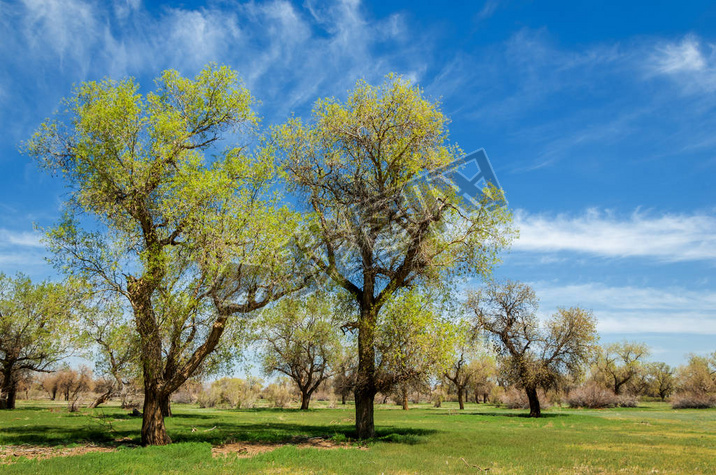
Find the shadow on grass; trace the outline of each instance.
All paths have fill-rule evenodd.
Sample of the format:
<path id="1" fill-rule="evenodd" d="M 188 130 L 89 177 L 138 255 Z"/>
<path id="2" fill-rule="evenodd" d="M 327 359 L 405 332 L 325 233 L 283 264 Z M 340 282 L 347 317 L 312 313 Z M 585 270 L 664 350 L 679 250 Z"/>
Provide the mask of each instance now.
<path id="1" fill-rule="evenodd" d="M 529 417 L 529 413 L 518 413 L 496 412 L 461 412 L 456 415 L 486 416 L 491 417 L 498 417 L 519 418 L 532 419 L 536 420 L 543 419 L 563 417 L 570 417 L 570 414 L 544 413 L 538 418 Z M 440 415 L 453 416 L 457 414 L 455 414 L 446 413 Z"/>
<path id="2" fill-rule="evenodd" d="M 219 445 L 232 442 L 243 442 L 267 444 L 298 444 L 314 438 L 328 439 L 341 442 L 358 442 L 354 424 L 330 425 L 318 425 L 281 422 L 245 423 L 221 420 L 215 417 L 191 414 L 177 414 L 169 419 L 168 433 L 173 442 L 205 442 L 215 445 Z M 70 427 L 49 425 L 45 423 L 0 428 L 0 440 L 3 445 L 23 445 L 52 446 L 90 443 L 110 447 L 115 447 L 139 444 L 140 427 L 111 429 L 94 418 L 88 418 L 87 423 L 81 426 Z M 439 432 L 435 430 L 385 426 L 376 428 L 376 438 L 360 441 L 370 443 L 375 442 L 396 443 L 414 445 L 424 441 L 424 437 Z M 208 424 L 197 424 L 193 421 L 214 418 Z M 120 413 L 108 416 L 114 419 L 124 419 Z M 127 416 L 127 419 L 140 419 Z"/>

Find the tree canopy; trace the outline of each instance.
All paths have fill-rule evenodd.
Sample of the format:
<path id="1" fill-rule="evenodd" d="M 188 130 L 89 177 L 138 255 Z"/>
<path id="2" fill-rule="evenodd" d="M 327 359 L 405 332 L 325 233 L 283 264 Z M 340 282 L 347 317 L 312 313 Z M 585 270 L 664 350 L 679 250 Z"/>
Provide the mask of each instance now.
<path id="1" fill-rule="evenodd" d="M 166 70 L 156 81 L 156 91 L 142 95 L 135 80 L 88 82 L 79 85 L 65 104 L 65 111 L 43 124 L 26 146 L 28 153 L 52 172 L 61 173 L 71 190 L 63 222 L 48 232 L 48 242 L 58 268 L 84 276 L 100 291 L 114 292 L 127 300 L 138 336 L 145 394 L 142 444 L 169 444 L 160 407 L 167 404 L 169 396 L 194 373 L 217 346 L 233 315 L 254 311 L 293 288 L 286 260 L 280 258 L 281 237 L 292 227 L 293 214 L 276 204 L 277 199 L 270 187 L 275 173 L 271 158 L 265 155 L 248 153 L 245 142 L 219 148 L 219 140 L 229 135 L 248 141 L 257 119 L 251 109 L 254 100 L 231 68 L 209 65 L 192 80 Z"/>
<path id="2" fill-rule="evenodd" d="M 0 368 L 2 379 L 0 387 L 0 409 L 14 409 L 18 382 L 22 374 L 31 371 L 49 372 L 55 364 L 75 352 L 81 345 L 77 320 L 82 311 L 81 286 L 79 282 L 71 280 L 63 284 L 46 282 L 35 284 L 26 276 L 21 274 L 12 278 L 0 273 Z"/>
<path id="3" fill-rule="evenodd" d="M 497 261 L 497 252 L 511 241 L 510 216 L 499 190 L 490 185 L 478 198 L 479 206 L 466 209 L 464 199 L 453 187 L 439 187 L 421 179 L 426 172 L 449 164 L 459 157 L 460 150 L 448 141 L 447 120 L 435 103 L 423 97 L 422 91 L 399 77 L 389 75 L 381 85 L 374 87 L 360 80 L 346 100 L 324 99 L 315 103 L 310 124 L 296 118 L 273 130 L 273 145 L 280 156 L 289 187 L 301 197 L 300 203 L 309 214 L 309 237 L 297 241 L 300 255 L 352 298 L 356 307 L 356 318 L 348 323 L 358 330 L 358 366 L 356 374 L 356 429 L 360 438 L 374 436 L 373 401 L 376 391 L 376 323 L 382 307 L 399 288 L 424 284 L 447 285 L 455 275 L 485 275 Z"/>
<path id="4" fill-rule="evenodd" d="M 550 387 L 564 374 L 579 375 L 594 352 L 597 338 L 596 320 L 591 311 L 576 308 L 561 308 L 541 325 L 536 313 L 538 301 L 533 289 L 527 285 L 519 282 L 508 281 L 504 283 L 492 282 L 469 296 L 468 307 L 474 312 L 477 327 L 490 335 L 496 343 L 505 364 L 508 378 L 523 387 L 529 400 L 531 417 L 539 417 L 541 413 L 537 387 Z"/>

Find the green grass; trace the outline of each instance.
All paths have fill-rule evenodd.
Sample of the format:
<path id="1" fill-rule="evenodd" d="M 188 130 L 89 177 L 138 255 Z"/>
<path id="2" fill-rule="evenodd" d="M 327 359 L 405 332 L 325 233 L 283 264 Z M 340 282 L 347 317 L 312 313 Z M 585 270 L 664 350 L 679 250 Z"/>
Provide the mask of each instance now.
<path id="1" fill-rule="evenodd" d="M 464 412 L 450 406 L 438 409 L 423 405 L 404 412 L 393 406 L 377 406 L 376 416 L 377 438 L 360 444 L 364 449 L 348 448 L 325 450 L 288 445 L 250 458 L 212 457 L 211 446 L 234 441 L 248 441 L 274 444 L 299 442 L 311 437 L 330 438 L 338 442 L 351 441 L 353 436 L 353 406 L 334 409 L 325 408 L 308 411 L 263 409 L 251 410 L 212 410 L 186 406 L 173 406 L 175 416 L 166 420 L 169 434 L 175 443 L 167 447 L 136 448 L 141 420 L 127 416 L 126 411 L 111 407 L 73 414 L 45 405 L 21 404 L 16 411 L 0 411 L 0 446 L 24 444 L 54 446 L 90 443 L 118 447 L 117 451 L 41 460 L 23 460 L 0 466 L 1 473 L 235 473 L 239 472 L 302 473 L 474 473 L 483 468 L 498 473 L 716 473 L 716 410 L 673 410 L 664 403 L 646 403 L 642 407 L 631 409 L 591 410 L 550 409 L 541 419 L 522 418 L 524 411 L 511 411 L 488 405 L 469 405 Z"/>

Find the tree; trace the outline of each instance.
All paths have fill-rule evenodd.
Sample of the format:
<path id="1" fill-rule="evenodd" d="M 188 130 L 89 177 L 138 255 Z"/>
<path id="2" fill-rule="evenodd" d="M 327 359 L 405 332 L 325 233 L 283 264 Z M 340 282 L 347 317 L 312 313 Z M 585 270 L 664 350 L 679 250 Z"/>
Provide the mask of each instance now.
<path id="1" fill-rule="evenodd" d="M 488 356 L 473 360 L 468 366 L 467 371 L 472 375 L 470 385 L 474 395 L 475 402 L 479 403 L 481 397 L 483 403 L 486 403 L 490 394 L 495 386 L 494 380 L 497 372 L 497 363 L 493 354 Z"/>
<path id="2" fill-rule="evenodd" d="M 490 357 L 480 341 L 479 336 L 467 321 L 461 320 L 453 324 L 454 340 L 455 344 L 450 350 L 449 365 L 442 375 L 450 382 L 457 392 L 459 408 L 463 410 L 468 386 L 481 383 L 483 378 L 488 378 L 484 372 L 485 366 L 481 363 L 485 360 L 489 361 Z"/>
<path id="3" fill-rule="evenodd" d="M 541 326 L 536 314 L 538 300 L 532 288 L 522 283 L 508 281 L 503 284 L 494 282 L 471 294 L 467 305 L 474 311 L 478 328 L 488 333 L 496 343 L 503 360 L 507 378 L 522 387 L 529 401 L 530 417 L 540 417 L 541 412 L 537 389 L 541 387 L 546 389 L 552 386 L 565 374 L 575 375 L 580 373 L 592 354 L 597 337 L 596 330 L 596 320 L 590 311 L 574 307 L 567 309 L 561 308 Z"/>
<path id="4" fill-rule="evenodd" d="M 376 355 L 375 383 L 378 391 L 384 394 L 397 387 L 403 409 L 408 410 L 408 392 L 411 390 L 430 389 L 429 379 L 432 374 L 441 374 L 447 364 L 447 357 L 454 339 L 449 326 L 442 317 L 434 296 L 415 290 L 403 290 L 392 296 L 382 309 L 377 322 L 375 343 Z"/>
<path id="5" fill-rule="evenodd" d="M 332 382 L 333 389 L 341 398 L 341 404 L 345 405 L 348 397 L 354 392 L 355 384 L 355 373 L 357 365 L 354 351 L 350 347 L 342 346 L 341 351 L 335 366 Z"/>
<path id="6" fill-rule="evenodd" d="M 144 392 L 141 445 L 163 445 L 171 442 L 166 432 L 163 413 L 173 392 L 195 373 L 218 346 L 223 333 L 235 322 L 235 315 L 246 315 L 294 289 L 293 273 L 279 248 L 282 236 L 294 227 L 292 213 L 274 206 L 278 199 L 271 188 L 274 169 L 269 155 L 248 153 L 246 144 L 219 150 L 218 142 L 227 132 L 252 132 L 257 120 L 251 110 L 252 97 L 229 68 L 209 65 L 193 79 L 182 78 L 176 71 L 167 71 L 156 81 L 157 90 L 142 97 L 134 80 L 91 82 L 81 84 L 67 102 L 63 114 L 44 123 L 25 147 L 28 153 L 49 170 L 63 174 L 71 189 L 66 215 L 58 226 L 48 232 L 47 240 L 59 269 L 85 276 L 94 286 L 95 291 L 119 294 L 131 310 L 138 339 Z"/>
<path id="7" fill-rule="evenodd" d="M 678 373 L 678 388 L 680 392 L 690 393 L 704 395 L 716 393 L 716 352 L 706 356 L 691 354 L 687 364 L 679 368 Z"/>
<path id="8" fill-rule="evenodd" d="M 92 311 L 85 312 L 82 317 L 83 324 L 82 329 L 86 339 L 94 343 L 94 353 L 87 355 L 94 357 L 96 370 L 105 376 L 98 397 L 90 404 L 90 408 L 95 408 L 109 400 L 114 395 L 120 395 L 122 407 L 126 407 L 131 386 L 131 381 L 139 376 L 139 346 L 138 335 L 132 331 L 132 321 L 126 317 L 126 312 L 119 300 L 115 298 L 111 300 L 104 299 L 98 300 Z"/>
<path id="9" fill-rule="evenodd" d="M 644 369 L 642 362 L 649 354 L 649 350 L 647 345 L 642 343 L 623 341 L 625 342 L 614 343 L 607 346 L 600 351 L 595 364 L 596 371 L 594 377 L 612 389 L 616 395 L 622 394 L 623 388 L 631 382 L 636 380 L 639 375 L 643 373 Z"/>
<path id="10" fill-rule="evenodd" d="M 417 181 L 426 172 L 453 162 L 460 152 L 447 141 L 447 120 L 435 104 L 423 98 L 420 90 L 398 77 L 389 76 L 381 86 L 375 87 L 359 81 L 345 103 L 330 99 L 318 101 L 313 110 L 313 124 L 305 125 L 297 118 L 274 130 L 273 145 L 281 157 L 289 187 L 301 197 L 299 202 L 309 214 L 308 237 L 295 240 L 301 255 L 354 301 L 356 318 L 346 323 L 357 330 L 358 363 L 355 391 L 357 436 L 361 438 L 374 437 L 373 400 L 378 391 L 376 376 L 376 337 L 378 316 L 382 308 L 399 289 L 425 283 L 449 282 L 450 277 L 467 273 L 486 275 L 496 260 L 497 251 L 510 241 L 509 214 L 498 190 L 493 187 L 486 188 L 473 211 L 461 206 L 467 201 L 454 189 Z"/>
<path id="11" fill-rule="evenodd" d="M 270 374 L 278 372 L 288 376 L 297 386 L 301 394 L 301 410 L 307 410 L 313 393 L 320 385 L 332 375 L 334 366 L 338 361 L 340 350 L 340 340 L 334 322 L 334 310 L 330 301 L 324 296 L 313 294 L 304 298 L 287 298 L 277 303 L 274 307 L 264 310 L 256 323 L 260 331 L 259 337 L 263 344 L 262 362 L 265 373 Z"/>
<path id="12" fill-rule="evenodd" d="M 672 393 L 675 388 L 676 382 L 674 369 L 665 363 L 661 362 L 649 363 L 646 370 L 651 393 L 657 396 L 663 401 Z"/>
<path id="13" fill-rule="evenodd" d="M 78 292 L 79 284 L 72 281 L 62 284 L 46 282 L 33 284 L 29 278 L 20 274 L 13 279 L 0 273 L 0 370 L 2 374 L 2 383 L 0 387 L 0 409 L 14 409 L 18 384 L 22 375 L 31 371 L 50 372 L 53 365 L 71 354 L 75 345 L 79 344 L 74 325 L 81 302 Z"/>

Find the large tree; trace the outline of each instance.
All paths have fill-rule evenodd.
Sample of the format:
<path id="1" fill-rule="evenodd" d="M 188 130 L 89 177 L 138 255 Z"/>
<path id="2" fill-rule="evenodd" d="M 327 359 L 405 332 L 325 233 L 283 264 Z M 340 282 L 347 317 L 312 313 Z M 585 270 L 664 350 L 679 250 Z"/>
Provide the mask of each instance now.
<path id="1" fill-rule="evenodd" d="M 539 387 L 548 388 L 554 385 L 566 374 L 579 375 L 594 351 L 597 338 L 595 318 L 590 311 L 577 308 L 561 308 L 541 326 L 537 316 L 538 300 L 532 288 L 523 283 L 508 281 L 502 284 L 494 282 L 471 294 L 467 305 L 474 311 L 477 327 L 490 335 L 499 349 L 508 379 L 522 387 L 527 395 L 530 407 L 530 417 L 540 417 L 541 411 L 537 391 Z"/>
<path id="2" fill-rule="evenodd" d="M 358 362 L 355 391 L 357 436 L 361 438 L 374 437 L 373 400 L 378 390 L 376 376 L 376 327 L 381 307 L 400 289 L 430 282 L 449 281 L 450 277 L 464 273 L 487 274 L 496 260 L 496 253 L 511 240 L 507 228 L 509 214 L 498 190 L 493 187 L 477 198 L 479 205 L 468 209 L 461 194 L 450 187 L 438 187 L 418 180 L 425 172 L 454 162 L 459 152 L 447 139 L 447 120 L 436 104 L 424 98 L 421 91 L 398 77 L 389 76 L 381 86 L 373 87 L 360 80 L 345 102 L 329 99 L 316 102 L 310 125 L 296 118 L 275 130 L 274 143 L 282 157 L 288 183 L 299 195 L 312 220 L 310 238 L 296 240 L 299 249 L 312 265 L 351 297 L 356 307 L 357 318 L 347 323 L 357 329 Z"/>
<path id="3" fill-rule="evenodd" d="M 265 154 L 250 155 L 246 143 L 221 149 L 218 142 L 223 136 L 246 137 L 257 121 L 251 109 L 252 97 L 229 68 L 208 66 L 193 79 L 184 78 L 175 71 L 166 71 L 156 80 L 157 90 L 142 96 L 134 80 L 91 82 L 81 84 L 67 102 L 64 112 L 43 124 L 26 146 L 28 152 L 51 171 L 61 173 L 70 187 L 67 215 L 47 236 L 59 268 L 84 275 L 100 291 L 114 292 L 124 298 L 131 310 L 137 335 L 144 388 L 144 401 L 141 437 L 142 445 L 163 445 L 171 442 L 166 432 L 162 409 L 167 407 L 170 396 L 195 372 L 215 349 L 234 315 L 250 313 L 288 291 L 293 284 L 284 279 L 293 271 L 282 272 L 285 260 L 277 248 L 293 218 L 286 210 L 275 208 L 271 180 L 274 174 L 272 162 Z"/>
<path id="4" fill-rule="evenodd" d="M 281 373 L 290 378 L 297 386 L 301 394 L 301 410 L 307 410 L 313 393 L 324 381 L 331 377 L 335 366 L 339 363 L 341 344 L 338 328 L 334 325 L 335 311 L 329 299 L 321 294 L 313 294 L 303 298 L 288 298 L 284 299 L 271 308 L 264 310 L 256 322 L 259 339 L 262 343 L 262 365 L 266 374 Z"/>
<path id="5" fill-rule="evenodd" d="M 53 365 L 71 354 L 79 341 L 75 323 L 81 310 L 81 300 L 78 283 L 70 281 L 64 284 L 45 282 L 34 285 L 28 277 L 21 275 L 11 278 L 0 273 L 0 381 L 0 409 L 14 409 L 18 383 L 23 375 L 31 371 L 47 372 L 51 370 Z"/>

